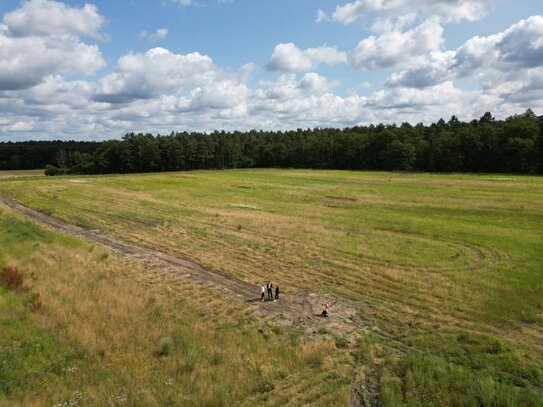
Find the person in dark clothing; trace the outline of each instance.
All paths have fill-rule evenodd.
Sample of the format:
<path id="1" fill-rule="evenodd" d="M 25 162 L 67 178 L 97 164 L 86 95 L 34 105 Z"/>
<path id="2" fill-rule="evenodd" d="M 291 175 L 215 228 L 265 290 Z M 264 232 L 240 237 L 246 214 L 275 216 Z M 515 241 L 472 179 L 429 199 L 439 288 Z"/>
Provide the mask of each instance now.
<path id="1" fill-rule="evenodd" d="M 275 300 L 276 302 L 279 298 L 280 291 L 279 286 L 276 286 L 275 291 Z"/>

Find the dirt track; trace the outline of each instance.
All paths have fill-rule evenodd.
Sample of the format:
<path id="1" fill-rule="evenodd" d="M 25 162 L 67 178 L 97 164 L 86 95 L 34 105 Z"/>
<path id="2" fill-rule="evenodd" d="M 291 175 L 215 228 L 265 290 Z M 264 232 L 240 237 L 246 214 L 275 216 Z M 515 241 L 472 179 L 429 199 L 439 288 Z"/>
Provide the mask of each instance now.
<path id="1" fill-rule="evenodd" d="M 139 246 L 102 233 L 98 231 L 85 229 L 62 221 L 58 219 L 27 207 L 0 194 L 0 203 L 24 215 L 34 221 L 61 233 L 82 238 L 90 242 L 104 245 L 123 257 L 140 261 L 145 265 L 149 267 L 164 269 L 183 277 L 198 284 L 209 286 L 241 302 L 245 302 L 267 317 L 283 320 L 285 323 L 292 324 L 303 330 L 307 336 L 315 335 L 322 326 L 333 335 L 350 337 L 360 330 L 366 328 L 364 323 L 357 315 L 357 310 L 362 307 L 361 303 L 336 296 L 313 293 L 307 291 L 289 292 L 288 288 L 282 287 L 282 291 L 286 291 L 277 302 L 270 301 L 260 302 L 260 287 L 237 278 L 199 265 L 188 260 L 174 257 L 156 250 Z M 319 315 L 326 300 L 331 303 L 331 314 L 329 318 L 324 318 Z"/>

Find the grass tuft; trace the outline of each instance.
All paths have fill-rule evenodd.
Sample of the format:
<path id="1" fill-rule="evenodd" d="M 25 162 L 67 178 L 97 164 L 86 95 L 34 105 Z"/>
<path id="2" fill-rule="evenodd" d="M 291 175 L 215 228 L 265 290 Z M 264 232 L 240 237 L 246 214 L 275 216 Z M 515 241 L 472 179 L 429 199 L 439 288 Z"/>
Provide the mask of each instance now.
<path id="1" fill-rule="evenodd" d="M 156 352 L 156 355 L 160 357 L 164 357 L 169 355 L 171 354 L 174 347 L 174 342 L 172 337 L 168 336 L 161 338 L 158 348 Z"/>

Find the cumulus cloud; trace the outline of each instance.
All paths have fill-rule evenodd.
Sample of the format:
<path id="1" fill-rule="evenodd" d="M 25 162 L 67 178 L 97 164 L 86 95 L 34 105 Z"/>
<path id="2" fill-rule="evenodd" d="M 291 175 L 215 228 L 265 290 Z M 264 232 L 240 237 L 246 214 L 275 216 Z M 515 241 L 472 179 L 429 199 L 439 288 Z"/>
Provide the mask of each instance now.
<path id="1" fill-rule="evenodd" d="M 502 33 L 486 37 L 475 37 L 467 41 L 457 52 L 454 67 L 460 70 L 469 70 L 484 66 L 489 66 L 504 70 L 515 68 L 531 68 L 543 65 L 543 16 L 532 16 L 513 25 Z"/>
<path id="2" fill-rule="evenodd" d="M 338 51 L 336 47 L 329 47 L 324 45 L 317 48 L 308 48 L 304 50 L 299 49 L 294 43 L 281 43 L 276 46 L 268 64 L 267 68 L 271 70 L 278 70 L 291 72 L 300 71 L 306 71 L 311 70 L 322 64 L 326 64 L 330 65 L 344 63 L 347 61 L 346 53 Z"/>
<path id="3" fill-rule="evenodd" d="M 339 84 L 339 81 L 336 80 L 332 81 L 329 80 L 325 77 L 316 73 L 312 72 L 311 73 L 307 73 L 302 77 L 298 86 L 301 90 L 306 90 L 314 94 L 321 94 L 333 91 Z"/>
<path id="4" fill-rule="evenodd" d="M 130 53 L 120 58 L 114 71 L 102 78 L 99 82 L 94 99 L 98 101 L 113 103 L 126 103 L 138 99 L 149 99 L 164 95 L 173 94 L 188 86 L 195 86 L 212 80 L 216 74 L 216 69 L 211 58 L 196 52 L 184 55 L 175 54 L 164 48 L 153 48 L 143 54 Z"/>
<path id="5" fill-rule="evenodd" d="M 507 83 L 518 82 L 521 78 L 534 77 L 532 70 L 538 71 L 543 64 L 543 16 L 534 16 L 517 23 L 500 33 L 484 37 L 477 36 L 468 40 L 455 51 L 435 52 L 425 61 L 418 65 L 392 75 L 387 82 L 388 86 L 416 87 L 420 88 L 434 85 L 447 81 L 471 76 L 475 76 L 484 89 L 501 88 Z"/>
<path id="6" fill-rule="evenodd" d="M 101 36 L 100 31 L 105 19 L 98 14 L 96 7 L 89 5 L 79 8 L 74 8 L 55 1 L 45 0 L 30 0 L 21 4 L 20 8 L 6 14 L 0 27 L 0 90 L 13 90 L 29 88 L 40 83 L 50 75 L 61 74 L 91 74 L 105 66 L 105 62 L 97 45 L 90 45 L 80 41 L 82 36 L 97 38 Z"/>
<path id="7" fill-rule="evenodd" d="M 98 37 L 103 18 L 98 14 L 94 6 L 85 6 L 81 9 L 73 8 L 57 2 L 45 0 L 33 0 L 25 3 L 18 9 L 5 15 L 3 24 L 0 24 L 0 90 L 12 90 L 28 88 L 37 85 L 50 75 L 59 74 L 91 74 L 105 66 L 105 62 L 97 45 L 90 45 L 82 42 L 79 36 Z"/>
<path id="8" fill-rule="evenodd" d="M 405 32 L 393 31 L 387 32 L 379 36 L 371 36 L 361 41 L 351 53 L 349 57 L 351 63 L 354 67 L 367 70 L 392 67 L 415 64 L 425 60 L 427 55 L 432 52 L 439 51 L 443 43 L 443 28 L 437 19 L 430 19 L 413 29 Z"/>
<path id="9" fill-rule="evenodd" d="M 474 21 L 482 18 L 485 14 L 487 4 L 494 0 L 396 0 L 392 1 L 382 0 L 356 0 L 342 5 L 338 5 L 332 15 L 332 20 L 345 24 L 349 24 L 368 15 L 374 14 L 393 18 L 414 12 L 419 15 L 425 16 L 432 15 L 438 16 L 447 21 L 458 21 L 463 20 Z"/>
<path id="10" fill-rule="evenodd" d="M 155 32 L 150 34 L 146 31 L 141 31 L 138 36 L 142 39 L 149 39 L 152 41 L 157 41 L 162 40 L 166 38 L 169 32 L 169 30 L 165 28 L 160 28 L 155 31 Z"/>
<path id="11" fill-rule="evenodd" d="M 30 0 L 22 3 L 21 7 L 9 13 L 4 16 L 4 22 L 10 35 L 25 37 L 36 35 L 36 36 L 53 35 L 73 35 L 82 37 L 103 38 L 100 32 L 105 20 L 98 12 L 97 7 L 88 3 L 81 8 L 71 7 L 63 3 L 50 0 Z"/>
<path id="12" fill-rule="evenodd" d="M 446 52 L 432 52 L 424 63 L 399 72 L 395 72 L 389 77 L 385 83 L 389 87 L 404 87 L 423 88 L 440 84 L 442 82 L 455 79 L 456 75 L 449 69 L 454 60 L 455 51 L 448 51 Z"/>
<path id="13" fill-rule="evenodd" d="M 73 74 L 91 74 L 106 65 L 97 45 L 88 45 L 81 42 L 75 37 L 71 36 L 21 37 L 12 37 L 0 26 L 0 90 L 24 89 L 38 84 L 49 75 L 58 73 Z"/>
<path id="14" fill-rule="evenodd" d="M 214 82 L 202 87 L 198 87 L 192 90 L 188 95 L 179 97 L 178 107 L 182 111 L 193 111 L 212 110 L 229 109 L 237 107 L 239 115 L 240 109 L 245 106 L 249 98 L 250 91 L 247 85 L 232 78 L 228 78 Z"/>

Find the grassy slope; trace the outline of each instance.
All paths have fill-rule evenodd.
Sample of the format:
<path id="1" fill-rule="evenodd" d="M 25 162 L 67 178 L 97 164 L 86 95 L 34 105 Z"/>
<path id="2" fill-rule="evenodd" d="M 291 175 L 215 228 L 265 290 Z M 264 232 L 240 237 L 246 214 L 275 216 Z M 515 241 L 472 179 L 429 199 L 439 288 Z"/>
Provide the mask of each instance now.
<path id="1" fill-rule="evenodd" d="M 0 287 L 0 406 L 21 406 L 66 405 L 89 406 L 106 405 L 155 406 L 162 405 L 213 406 L 237 404 L 246 399 L 273 405 L 280 396 L 274 396 L 274 388 L 282 389 L 283 400 L 300 396 L 299 403 L 312 402 L 318 405 L 345 404 L 349 396 L 349 356 L 328 339 L 310 344 L 299 343 L 295 332 L 285 328 L 261 323 L 247 306 L 239 305 L 157 270 L 145 270 L 136 264 L 115 259 L 104 249 L 53 234 L 24 221 L 7 209 L 0 207 L 0 266 L 16 266 L 25 271 L 30 292 L 13 292 Z M 287 380 L 294 377 L 308 389 L 303 395 L 293 394 Z M 40 310 L 32 312 L 26 305 L 33 293 L 39 293 L 43 304 Z"/>
<path id="2" fill-rule="evenodd" d="M 318 171 L 256 170 L 74 178 L 7 180 L 0 182 L 0 189 L 29 205 L 82 226 L 97 228 L 188 258 L 255 282 L 264 280 L 271 274 L 282 287 L 329 291 L 363 301 L 367 305 L 361 311 L 370 323 L 375 324 L 416 349 L 396 359 L 375 344 L 361 346 L 365 355 L 383 363 L 381 388 L 389 403 L 425 401 L 417 389 L 428 387 L 428 380 L 448 389 L 435 399 L 446 405 L 448 396 L 469 393 L 464 404 L 469 405 L 472 400 L 501 400 L 499 405 L 511 405 L 515 402 L 534 403 L 541 395 L 543 277 L 542 273 L 543 179 L 531 177 L 398 174 Z M 506 404 L 502 392 L 514 395 Z"/>

